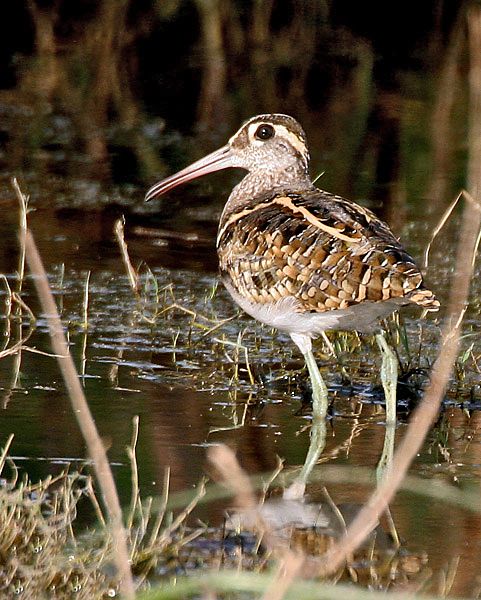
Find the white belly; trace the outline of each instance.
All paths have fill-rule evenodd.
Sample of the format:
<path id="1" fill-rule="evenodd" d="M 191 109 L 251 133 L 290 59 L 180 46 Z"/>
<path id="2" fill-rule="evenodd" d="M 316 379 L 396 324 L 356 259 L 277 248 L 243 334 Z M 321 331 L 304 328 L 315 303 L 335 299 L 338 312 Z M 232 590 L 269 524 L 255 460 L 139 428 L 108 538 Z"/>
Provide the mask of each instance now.
<path id="1" fill-rule="evenodd" d="M 379 328 L 378 320 L 384 318 L 402 306 L 411 303 L 404 298 L 396 298 L 384 301 L 374 302 L 366 301 L 345 309 L 334 309 L 323 312 L 300 312 L 300 302 L 294 297 L 287 297 L 272 303 L 252 303 L 237 293 L 229 281 L 224 281 L 224 285 L 234 300 L 247 314 L 263 323 L 291 334 L 305 335 L 311 338 L 315 338 L 322 332 L 328 330 L 355 330 L 361 332 L 370 333 Z"/>

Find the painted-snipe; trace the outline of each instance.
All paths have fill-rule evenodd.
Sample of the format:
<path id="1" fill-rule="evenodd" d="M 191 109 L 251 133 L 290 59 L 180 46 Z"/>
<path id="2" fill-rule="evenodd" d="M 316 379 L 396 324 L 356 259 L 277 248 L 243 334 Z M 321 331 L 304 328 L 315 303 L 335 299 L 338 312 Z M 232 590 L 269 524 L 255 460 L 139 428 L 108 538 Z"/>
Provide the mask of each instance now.
<path id="1" fill-rule="evenodd" d="M 325 416 L 327 408 L 327 391 L 313 355 L 311 340 L 327 330 L 379 331 L 379 321 L 404 305 L 414 304 L 429 310 L 438 310 L 439 304 L 432 292 L 424 287 L 420 270 L 387 226 L 371 212 L 354 203 L 315 187 L 309 176 L 309 153 L 304 132 L 295 119 L 282 113 L 255 116 L 244 124 L 225 146 L 151 187 L 145 198 L 150 200 L 189 180 L 227 167 L 237 167 L 247 170 L 247 174 L 233 190 L 225 206 L 220 220 L 217 243 L 221 277 L 233 300 L 252 317 L 289 334 L 304 356 L 312 383 L 314 416 Z M 383 372 L 390 372 L 392 377 L 383 379 L 387 402 L 389 396 L 395 412 L 395 390 L 397 378 L 397 360 L 382 334 L 376 336 L 383 358 Z"/>

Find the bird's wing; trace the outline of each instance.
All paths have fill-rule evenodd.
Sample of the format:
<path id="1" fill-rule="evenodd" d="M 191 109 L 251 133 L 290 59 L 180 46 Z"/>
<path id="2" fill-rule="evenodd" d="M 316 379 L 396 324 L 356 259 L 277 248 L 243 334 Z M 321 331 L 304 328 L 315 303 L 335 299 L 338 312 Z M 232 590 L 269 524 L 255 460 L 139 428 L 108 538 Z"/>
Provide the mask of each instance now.
<path id="1" fill-rule="evenodd" d="M 347 308 L 365 301 L 375 302 L 399 298 L 435 310 L 439 305 L 432 293 L 423 287 L 422 276 L 414 261 L 402 247 L 387 226 L 370 211 L 341 198 L 314 188 L 300 193 L 281 193 L 256 199 L 223 219 L 219 227 L 218 248 L 221 272 L 243 297 L 253 302 L 267 303 L 294 296 L 299 302 L 299 310 L 315 312 Z"/>

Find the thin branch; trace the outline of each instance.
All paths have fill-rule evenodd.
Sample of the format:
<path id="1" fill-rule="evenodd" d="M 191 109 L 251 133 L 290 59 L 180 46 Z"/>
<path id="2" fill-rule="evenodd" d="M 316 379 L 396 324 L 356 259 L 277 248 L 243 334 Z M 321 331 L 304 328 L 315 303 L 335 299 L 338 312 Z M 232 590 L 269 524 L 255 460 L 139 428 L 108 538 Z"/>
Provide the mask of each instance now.
<path id="1" fill-rule="evenodd" d="M 49 286 L 47 276 L 31 232 L 27 230 L 25 234 L 25 243 L 27 263 L 34 278 L 34 282 L 44 312 L 47 318 L 52 346 L 55 354 L 59 355 L 58 362 L 69 396 L 74 414 L 77 420 L 88 449 L 111 522 L 113 547 L 113 557 L 119 572 L 121 592 L 127 599 L 131 600 L 135 597 L 134 585 L 130 568 L 126 534 L 122 520 L 122 513 L 112 473 L 104 446 L 97 430 L 78 377 L 75 366 L 70 354 L 53 296 Z"/>

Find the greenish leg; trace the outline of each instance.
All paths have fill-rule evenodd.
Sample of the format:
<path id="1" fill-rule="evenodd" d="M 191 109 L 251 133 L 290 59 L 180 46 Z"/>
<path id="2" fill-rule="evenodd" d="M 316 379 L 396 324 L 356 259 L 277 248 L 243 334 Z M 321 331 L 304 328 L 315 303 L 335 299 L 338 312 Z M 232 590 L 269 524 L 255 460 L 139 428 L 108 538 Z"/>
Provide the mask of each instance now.
<path id="1" fill-rule="evenodd" d="M 395 442 L 397 401 L 396 394 L 397 389 L 398 367 L 397 358 L 386 339 L 384 333 L 376 334 L 376 341 L 381 351 L 382 360 L 381 371 L 381 378 L 385 394 L 386 408 L 386 424 L 385 435 L 382 453 L 376 469 L 376 477 L 378 485 L 381 483 L 391 466 L 394 452 Z M 390 532 L 397 546 L 399 546 L 399 538 L 388 506 L 385 513 L 389 526 Z"/>
<path id="2" fill-rule="evenodd" d="M 309 448 L 303 466 L 299 475 L 285 491 L 283 497 L 291 499 L 302 499 L 304 495 L 307 482 L 311 473 L 324 449 L 326 441 L 326 418 L 329 404 L 327 387 L 319 371 L 312 349 L 312 345 L 310 335 L 291 333 L 291 337 L 303 355 L 309 373 L 312 389 L 312 399 L 313 409 Z"/>
<path id="3" fill-rule="evenodd" d="M 328 389 L 321 375 L 311 348 L 304 353 L 304 357 L 311 381 L 312 389 L 313 421 L 321 419 L 324 420 L 327 414 L 328 406 Z"/>
<path id="4" fill-rule="evenodd" d="M 396 425 L 392 422 L 386 424 L 385 436 L 382 453 L 376 469 L 376 475 L 377 483 L 380 484 L 385 475 L 391 466 L 394 452 Z"/>
<path id="5" fill-rule="evenodd" d="M 312 396 L 313 412 L 309 448 L 303 465 L 301 471 L 295 481 L 285 491 L 284 498 L 295 499 L 299 499 L 303 498 L 308 480 L 310 475 L 325 447 L 326 441 L 326 418 L 328 407 L 328 392 L 327 387 L 320 373 L 311 348 L 305 348 L 303 353 L 310 378 L 312 389 Z"/>
<path id="6" fill-rule="evenodd" d="M 386 409 L 386 420 L 387 424 L 395 424 L 396 420 L 397 398 L 396 398 L 398 374 L 398 363 L 397 358 L 387 341 L 384 333 L 378 333 L 376 336 L 376 341 L 381 352 L 382 359 L 381 370 L 381 379 L 385 395 Z"/>
<path id="7" fill-rule="evenodd" d="M 304 490 L 310 475 L 325 447 L 326 441 L 327 422 L 325 418 L 320 419 L 313 419 L 311 427 L 309 448 L 303 465 L 300 473 L 296 480 L 298 484 L 302 485 Z"/>
<path id="8" fill-rule="evenodd" d="M 329 404 L 328 401 L 328 389 L 321 375 L 312 350 L 308 349 L 304 354 L 305 361 L 309 372 L 312 389 L 312 400 L 313 410 L 309 449 L 305 461 L 298 479 L 305 485 L 313 468 L 324 449 L 326 441 L 326 418 Z"/>

